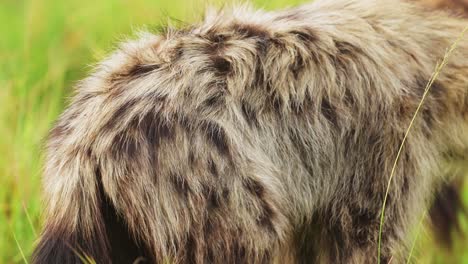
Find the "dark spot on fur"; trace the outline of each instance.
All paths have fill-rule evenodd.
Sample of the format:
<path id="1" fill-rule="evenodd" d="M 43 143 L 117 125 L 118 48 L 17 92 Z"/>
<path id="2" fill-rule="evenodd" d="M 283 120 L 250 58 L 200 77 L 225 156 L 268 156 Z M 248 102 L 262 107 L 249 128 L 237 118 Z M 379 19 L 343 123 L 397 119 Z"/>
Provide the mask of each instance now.
<path id="1" fill-rule="evenodd" d="M 350 55 L 362 53 L 362 49 L 348 42 L 340 41 L 338 41 L 334 43 L 340 55 Z"/>
<path id="2" fill-rule="evenodd" d="M 422 111 L 422 115 L 424 122 L 422 130 L 426 137 L 430 137 L 430 136 L 432 133 L 433 126 L 435 121 L 435 119 L 433 115 L 432 110 L 426 107 Z"/>
<path id="3" fill-rule="evenodd" d="M 225 155 L 229 155 L 229 146 L 227 134 L 223 128 L 214 122 L 210 121 L 204 121 L 200 126 L 200 128 L 207 138 L 217 149 L 221 154 Z"/>
<path id="4" fill-rule="evenodd" d="M 256 114 L 256 112 L 250 104 L 244 100 L 242 100 L 241 105 L 242 115 L 243 113 L 244 118 L 251 127 L 254 126 L 258 126 L 258 122 Z"/>
<path id="5" fill-rule="evenodd" d="M 263 67 L 262 66 L 261 59 L 259 58 L 256 59 L 255 66 L 254 80 L 252 83 L 252 88 L 257 89 L 261 89 L 268 85 L 266 79 L 266 78 Z M 265 89 L 268 90 L 268 88 Z"/>
<path id="6" fill-rule="evenodd" d="M 267 55 L 269 44 L 270 43 L 269 38 L 260 38 L 256 43 L 256 49 L 260 57 L 263 57 Z"/>
<path id="7" fill-rule="evenodd" d="M 289 137 L 293 146 L 300 155 L 299 155 L 302 166 L 306 169 L 310 176 L 314 175 L 313 173 L 313 169 L 311 163 L 309 159 L 309 154 L 310 152 L 307 146 L 303 140 L 300 135 L 301 133 L 297 131 L 297 129 L 290 128 L 289 131 Z"/>
<path id="8" fill-rule="evenodd" d="M 414 110 L 416 109 L 414 105 L 413 100 L 410 96 L 403 96 L 402 95 L 401 100 L 398 105 L 398 116 L 405 117 L 409 116 L 414 114 Z"/>
<path id="9" fill-rule="evenodd" d="M 209 32 L 203 37 L 205 38 L 212 43 L 206 47 L 208 48 L 207 53 L 210 54 L 219 54 L 221 49 L 225 48 L 226 41 L 230 38 L 226 35 L 220 34 L 217 32 Z"/>
<path id="10" fill-rule="evenodd" d="M 262 199 L 261 201 L 261 205 L 262 209 L 261 213 L 257 220 L 257 223 L 259 226 L 264 228 L 271 232 L 275 232 L 274 226 L 273 223 L 273 219 L 275 218 L 275 214 L 273 209 L 267 202 Z"/>
<path id="11" fill-rule="evenodd" d="M 230 194 L 230 190 L 228 188 L 224 187 L 222 191 L 222 196 L 225 201 L 228 201 L 229 199 Z"/>
<path id="12" fill-rule="evenodd" d="M 371 236 L 369 227 L 374 226 L 377 218 L 375 214 L 371 213 L 371 211 L 365 209 L 357 208 L 351 208 L 350 211 L 353 226 L 353 230 L 352 232 L 353 236 L 352 238 L 354 243 L 360 247 L 365 247 L 368 243 L 370 235 Z"/>
<path id="13" fill-rule="evenodd" d="M 60 122 L 52 129 L 51 130 L 49 134 L 49 139 L 58 139 L 67 134 L 68 132 L 68 128 L 63 124 L 61 124 Z"/>
<path id="14" fill-rule="evenodd" d="M 213 63 L 213 67 L 218 73 L 223 75 L 228 74 L 231 70 L 231 63 L 225 58 L 221 56 L 213 56 L 212 59 Z"/>
<path id="15" fill-rule="evenodd" d="M 346 103 L 349 107 L 351 107 L 355 106 L 356 102 L 356 100 L 355 98 L 348 87 L 346 87 L 345 92 L 344 99 Z"/>
<path id="16" fill-rule="evenodd" d="M 342 228 L 339 224 L 329 224 L 327 227 L 325 236 L 328 236 L 327 240 L 329 240 L 330 246 L 329 245 L 330 251 L 331 263 L 342 263 L 350 257 L 351 251 L 347 242 L 346 232 Z"/>
<path id="17" fill-rule="evenodd" d="M 83 94 L 78 94 L 76 99 L 76 103 L 75 104 L 79 106 L 89 103 L 89 102 L 92 98 L 96 96 L 96 94 L 94 93 L 87 93 Z M 75 116 L 76 118 L 76 113 Z"/>
<path id="18" fill-rule="evenodd" d="M 148 113 L 139 121 L 138 126 L 139 126 L 144 136 L 147 140 L 149 145 L 153 147 L 159 146 L 163 139 L 171 139 L 174 135 L 174 131 L 166 121 L 153 113 Z"/>
<path id="19" fill-rule="evenodd" d="M 299 76 L 302 71 L 303 73 L 306 65 L 304 59 L 301 54 L 296 54 L 294 62 L 290 65 L 290 69 L 295 79 L 298 79 Z"/>
<path id="20" fill-rule="evenodd" d="M 255 39 L 257 40 L 255 44 L 256 48 L 255 60 L 254 65 L 254 71 L 253 76 L 256 78 L 254 78 L 252 83 L 251 84 L 252 88 L 258 89 L 262 89 L 263 90 L 267 85 L 266 78 L 263 66 L 263 61 L 264 59 L 267 55 L 270 41 L 268 37 L 261 37 L 263 38 L 259 38 Z"/>
<path id="21" fill-rule="evenodd" d="M 249 38 L 255 38 L 253 37 L 261 38 L 265 38 L 269 37 L 269 33 L 264 29 L 261 26 L 252 24 L 234 24 L 233 26 L 233 30 L 244 37 Z"/>
<path id="22" fill-rule="evenodd" d="M 124 118 L 126 113 L 127 114 L 130 113 L 133 108 L 139 103 L 139 100 L 134 98 L 135 99 L 130 99 L 126 101 L 121 105 L 119 106 L 117 110 L 113 115 L 111 119 L 111 120 L 116 121 L 120 120 Z"/>
<path id="23" fill-rule="evenodd" d="M 307 42 L 314 42 L 318 40 L 318 38 L 315 32 L 312 31 L 314 30 L 307 28 L 303 28 L 300 30 L 291 31 L 290 33 L 295 35 L 296 37 L 302 41 Z"/>
<path id="24" fill-rule="evenodd" d="M 401 191 L 403 196 L 405 196 L 409 194 L 411 190 L 410 189 L 410 179 L 407 174 L 404 174 L 402 177 L 402 184 Z"/>
<path id="25" fill-rule="evenodd" d="M 221 203 L 220 198 L 217 193 L 213 190 L 209 190 L 206 196 L 204 197 L 207 197 L 207 210 L 210 211 L 220 207 Z"/>
<path id="26" fill-rule="evenodd" d="M 189 150 L 188 159 L 189 164 L 192 168 L 195 164 L 195 155 L 193 151 L 191 150 Z"/>
<path id="27" fill-rule="evenodd" d="M 322 98 L 321 109 L 322 114 L 330 123 L 330 124 L 334 126 L 334 127 L 338 127 L 337 114 L 334 108 L 326 98 L 324 98 L 323 100 Z"/>
<path id="28" fill-rule="evenodd" d="M 283 113 L 283 106 L 284 108 L 283 100 L 280 98 L 276 96 L 275 96 L 272 101 L 272 105 L 274 113 L 280 115 Z"/>
<path id="29" fill-rule="evenodd" d="M 213 159 L 211 159 L 208 161 L 208 165 L 210 173 L 214 176 L 217 177 L 219 176 L 218 172 L 218 168 L 217 168 L 216 164 Z"/>
<path id="30" fill-rule="evenodd" d="M 290 101 L 290 105 L 291 111 L 295 114 L 301 114 L 303 112 L 304 108 L 302 103 L 297 100 L 293 99 Z"/>
<path id="31" fill-rule="evenodd" d="M 414 84 L 416 87 L 411 86 L 410 84 L 406 84 L 412 89 L 413 93 L 418 97 L 414 100 L 420 100 L 420 99 L 424 93 L 426 86 L 428 82 L 428 79 L 421 75 L 422 76 L 416 76 L 416 79 L 414 80 Z"/>
<path id="32" fill-rule="evenodd" d="M 255 196 L 260 198 L 264 196 L 265 191 L 264 187 L 261 183 L 254 179 L 250 178 L 244 178 L 242 181 L 243 185 L 249 192 Z"/>
<path id="33" fill-rule="evenodd" d="M 218 91 L 212 94 L 204 101 L 203 106 L 206 107 L 210 108 L 217 109 L 221 108 L 224 104 L 225 103 L 224 94 L 223 92 Z"/>
<path id="34" fill-rule="evenodd" d="M 138 153 L 139 145 L 137 141 L 133 136 L 128 134 L 125 132 L 119 132 L 121 133 L 117 134 L 112 145 L 113 150 L 114 149 L 116 157 L 117 156 L 121 156 L 124 160 L 128 159 L 132 160 L 138 156 Z"/>
<path id="35" fill-rule="evenodd" d="M 136 118 L 130 122 L 126 130 L 119 130 L 119 131 L 112 140 L 110 147 L 113 157 L 118 162 L 130 160 L 130 164 L 138 164 L 138 159 L 141 158 L 141 152 L 143 144 L 147 142 L 146 140 L 151 139 L 152 135 L 145 134 L 138 126 Z M 158 145 L 160 142 L 152 141 L 153 142 L 148 142 L 149 148 L 147 148 L 149 151 L 148 155 L 153 163 L 157 158 L 155 154 L 156 153 L 154 144 Z M 141 140 L 140 133 L 143 133 L 143 140 Z"/>
<path id="36" fill-rule="evenodd" d="M 174 45 L 174 47 L 169 50 L 166 51 L 168 55 L 169 59 L 174 65 L 181 61 L 185 54 L 184 55 L 185 51 L 186 48 L 183 39 L 180 39 L 176 42 L 178 43 Z"/>
<path id="37" fill-rule="evenodd" d="M 434 81 L 430 87 L 429 89 L 428 96 L 429 97 L 433 98 L 436 102 L 444 98 L 445 95 L 447 90 L 445 86 L 439 81 Z M 421 74 L 417 76 L 416 75 L 414 83 L 417 86 L 412 89 L 417 96 L 418 103 L 419 101 L 423 95 L 425 91 L 427 85 L 430 79 L 430 76 L 426 76 L 422 74 Z"/>
<path id="38" fill-rule="evenodd" d="M 187 117 L 182 115 L 178 115 L 174 117 L 177 121 L 181 128 L 188 132 L 193 132 L 194 127 L 193 125 Z"/>
<path id="39" fill-rule="evenodd" d="M 298 234 L 299 238 L 300 256 L 307 257 L 317 258 L 318 252 L 327 259 L 327 262 L 332 263 L 344 263 L 346 259 L 343 255 L 348 253 L 345 251 L 350 251 L 346 246 L 346 237 L 339 222 L 336 218 L 332 218 L 330 210 L 319 209 L 313 215 L 311 223 L 303 228 L 305 234 Z M 312 259 L 316 261 L 318 259 Z"/>
<path id="40" fill-rule="evenodd" d="M 96 158 L 91 147 L 87 146 L 89 147 L 84 147 L 85 156 L 86 158 L 91 160 L 95 158 Z"/>
<path id="41" fill-rule="evenodd" d="M 224 43 L 228 38 L 228 36 L 221 34 L 215 34 L 213 38 L 212 39 L 213 42 L 218 43 Z"/>
<path id="42" fill-rule="evenodd" d="M 117 110 L 116 110 L 105 124 L 102 129 L 107 132 L 108 131 L 115 131 L 121 124 L 123 119 L 124 120 L 126 116 L 126 115 L 130 113 L 133 108 L 138 104 L 139 100 L 138 100 L 134 98 L 126 101 L 122 104 L 118 106 Z"/>
<path id="43" fill-rule="evenodd" d="M 182 263 L 197 263 L 197 240 L 193 234 L 188 234 L 187 238 L 184 244 L 185 244 L 183 248 L 181 248 L 181 251 L 185 253 L 184 256 L 184 260 L 183 258 Z"/>
<path id="44" fill-rule="evenodd" d="M 245 247 L 238 242 L 234 244 L 233 253 L 234 257 L 233 258 L 233 262 L 231 263 L 248 263 L 248 256 L 247 256 Z M 262 262 L 265 263 L 269 263 L 267 262 Z"/>
<path id="45" fill-rule="evenodd" d="M 447 89 L 440 81 L 436 81 L 432 84 L 430 92 L 432 99 L 431 105 L 432 105 L 433 112 L 438 114 L 440 115 L 444 115 L 447 111 L 447 106 L 446 102 L 447 102 L 446 98 L 447 94 Z"/>
<path id="46" fill-rule="evenodd" d="M 191 190 L 190 186 L 187 181 L 184 177 L 176 173 L 172 173 L 170 176 L 170 179 L 177 193 L 183 196 L 183 197 L 187 197 L 189 193 Z"/>
<path id="47" fill-rule="evenodd" d="M 139 77 L 147 74 L 151 72 L 160 68 L 160 66 L 155 64 L 136 64 L 128 71 L 127 76 L 134 77 Z"/>
<path id="48" fill-rule="evenodd" d="M 294 240 L 294 247 L 296 251 L 297 259 L 300 260 L 297 264 L 318 263 L 316 259 L 319 254 L 318 252 L 323 252 L 323 249 L 320 248 L 319 238 L 324 229 L 317 222 L 316 212 L 311 216 L 312 222 L 306 221 L 302 221 L 302 224 L 296 227 L 293 234 Z"/>
<path id="49" fill-rule="evenodd" d="M 431 89 L 431 92 L 436 99 L 443 99 L 444 96 L 447 90 L 444 86 L 440 81 L 434 81 L 430 89 Z"/>

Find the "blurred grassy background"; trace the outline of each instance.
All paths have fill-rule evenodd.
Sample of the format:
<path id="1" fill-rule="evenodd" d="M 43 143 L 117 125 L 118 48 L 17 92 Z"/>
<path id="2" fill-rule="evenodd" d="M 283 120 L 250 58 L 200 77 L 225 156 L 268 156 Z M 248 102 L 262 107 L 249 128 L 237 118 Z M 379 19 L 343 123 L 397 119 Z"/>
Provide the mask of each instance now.
<path id="1" fill-rule="evenodd" d="M 83 77 L 89 69 L 89 65 L 102 58 L 121 39 L 146 25 L 148 29 L 168 21 L 168 17 L 189 22 L 200 18 L 207 1 L 130 0 L 0 0 L 0 92 L 0 263 L 19 263 L 24 261 L 23 256 L 27 259 L 31 253 L 41 225 L 41 168 L 42 164 L 41 149 L 45 135 L 53 122 L 62 110 L 75 82 Z M 468 263 L 468 246 L 465 240 L 458 239 L 454 252 L 446 253 L 437 247 L 428 232 L 423 231 L 419 236 L 415 254 L 416 263 Z M 254 5 L 268 9 L 298 4 L 304 0 L 256 0 Z M 468 229 L 464 220 L 464 229 Z"/>

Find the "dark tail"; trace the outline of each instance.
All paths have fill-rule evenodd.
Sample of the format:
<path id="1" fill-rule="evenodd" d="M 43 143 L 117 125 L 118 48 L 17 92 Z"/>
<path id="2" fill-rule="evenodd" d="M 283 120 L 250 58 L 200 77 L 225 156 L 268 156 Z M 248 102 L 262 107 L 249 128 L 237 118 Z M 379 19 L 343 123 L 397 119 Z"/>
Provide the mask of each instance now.
<path id="1" fill-rule="evenodd" d="M 104 206 L 105 203 L 97 179 L 97 168 L 90 159 L 79 152 L 72 156 L 64 155 L 60 159 L 54 156 L 59 153 L 54 153 L 46 164 L 45 179 L 45 194 L 47 211 L 44 228 L 39 242 L 33 254 L 32 263 L 82 263 L 92 259 L 98 263 L 110 263 L 110 246 L 106 230 Z"/>
<path id="2" fill-rule="evenodd" d="M 117 213 L 111 201 L 106 196 L 102 186 L 98 168 L 93 163 L 89 157 L 81 157 L 77 156 L 68 161 L 64 161 L 52 169 L 46 169 L 46 194 L 48 210 L 45 225 L 38 244 L 33 254 L 32 263 L 39 264 L 94 263 L 132 263 L 145 254 L 138 247 L 128 230 L 127 226 Z M 53 161 L 49 161 L 47 165 L 53 165 Z"/>

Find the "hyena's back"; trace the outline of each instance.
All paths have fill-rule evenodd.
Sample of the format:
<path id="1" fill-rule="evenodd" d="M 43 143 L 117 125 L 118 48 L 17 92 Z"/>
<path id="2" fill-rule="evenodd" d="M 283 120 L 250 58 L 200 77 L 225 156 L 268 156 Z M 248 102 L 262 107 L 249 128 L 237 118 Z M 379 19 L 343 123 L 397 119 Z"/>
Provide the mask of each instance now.
<path id="1" fill-rule="evenodd" d="M 249 263 L 292 262 L 375 263 L 377 254 L 377 239 L 380 211 L 390 171 L 403 136 L 437 62 L 466 25 L 466 20 L 450 18 L 443 13 L 432 13 L 398 1 L 321 1 L 299 8 L 276 13 L 254 12 L 246 8 L 208 16 L 203 24 L 182 30 L 170 31 L 161 36 L 146 34 L 137 41 L 128 43 L 98 67 L 94 74 L 79 85 L 77 95 L 51 132 L 45 174 L 45 191 L 48 205 L 46 225 L 34 257 L 34 263 L 73 263 L 79 260 L 77 253 L 89 255 L 99 263 L 130 262 L 142 256 L 151 262 L 198 263 Z M 424 209 L 439 172 L 437 164 L 444 158 L 465 148 L 467 140 L 462 137 L 467 111 L 468 45 L 465 37 L 432 88 L 403 150 L 388 199 L 383 237 L 382 260 L 387 262 L 393 254 L 396 262 L 407 229 Z"/>

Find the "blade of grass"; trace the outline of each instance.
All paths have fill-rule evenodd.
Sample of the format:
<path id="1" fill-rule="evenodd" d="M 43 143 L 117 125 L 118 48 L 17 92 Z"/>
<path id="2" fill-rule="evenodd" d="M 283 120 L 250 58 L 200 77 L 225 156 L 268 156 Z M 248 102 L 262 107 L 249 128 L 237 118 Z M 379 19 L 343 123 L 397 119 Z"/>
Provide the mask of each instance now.
<path id="1" fill-rule="evenodd" d="M 410 131 L 417 116 L 433 83 L 443 68 L 448 63 L 448 59 L 457 46 L 460 41 L 463 37 L 468 29 L 467 25 L 455 41 L 450 47 L 448 51 L 445 54 L 442 62 L 437 64 L 435 70 L 432 75 L 425 88 L 425 90 L 418 106 L 414 114 L 406 131 L 403 139 L 398 151 L 391 171 L 386 190 L 382 206 L 378 238 L 378 256 L 377 263 L 380 264 L 381 262 L 380 258 L 381 254 L 381 246 L 382 234 L 384 219 L 385 208 L 391 184 L 395 171 L 398 162 L 403 148 Z"/>
<path id="2" fill-rule="evenodd" d="M 20 252 L 23 259 L 24 263 L 28 264 L 28 262 L 26 258 L 23 250 L 18 240 L 17 239 L 16 235 L 12 229 L 12 234 L 18 248 Z"/>
<path id="3" fill-rule="evenodd" d="M 426 217 L 427 213 L 427 211 L 426 209 L 420 219 L 416 232 L 415 236 L 413 240 L 410 252 L 408 256 L 407 261 L 406 263 L 409 264 L 411 260 L 414 249 L 419 235 L 422 228 L 422 226 L 423 222 Z"/>
<path id="4" fill-rule="evenodd" d="M 85 264 L 96 264 L 96 263 L 92 258 L 85 254 L 81 254 L 78 250 L 73 247 L 72 247 L 69 245 L 68 245 L 69 247 L 80 260 Z"/>
<path id="5" fill-rule="evenodd" d="M 33 224 L 27 209 L 23 201 L 22 205 L 28 221 L 31 228 L 35 237 L 37 237 L 37 233 L 35 228 Z"/>

